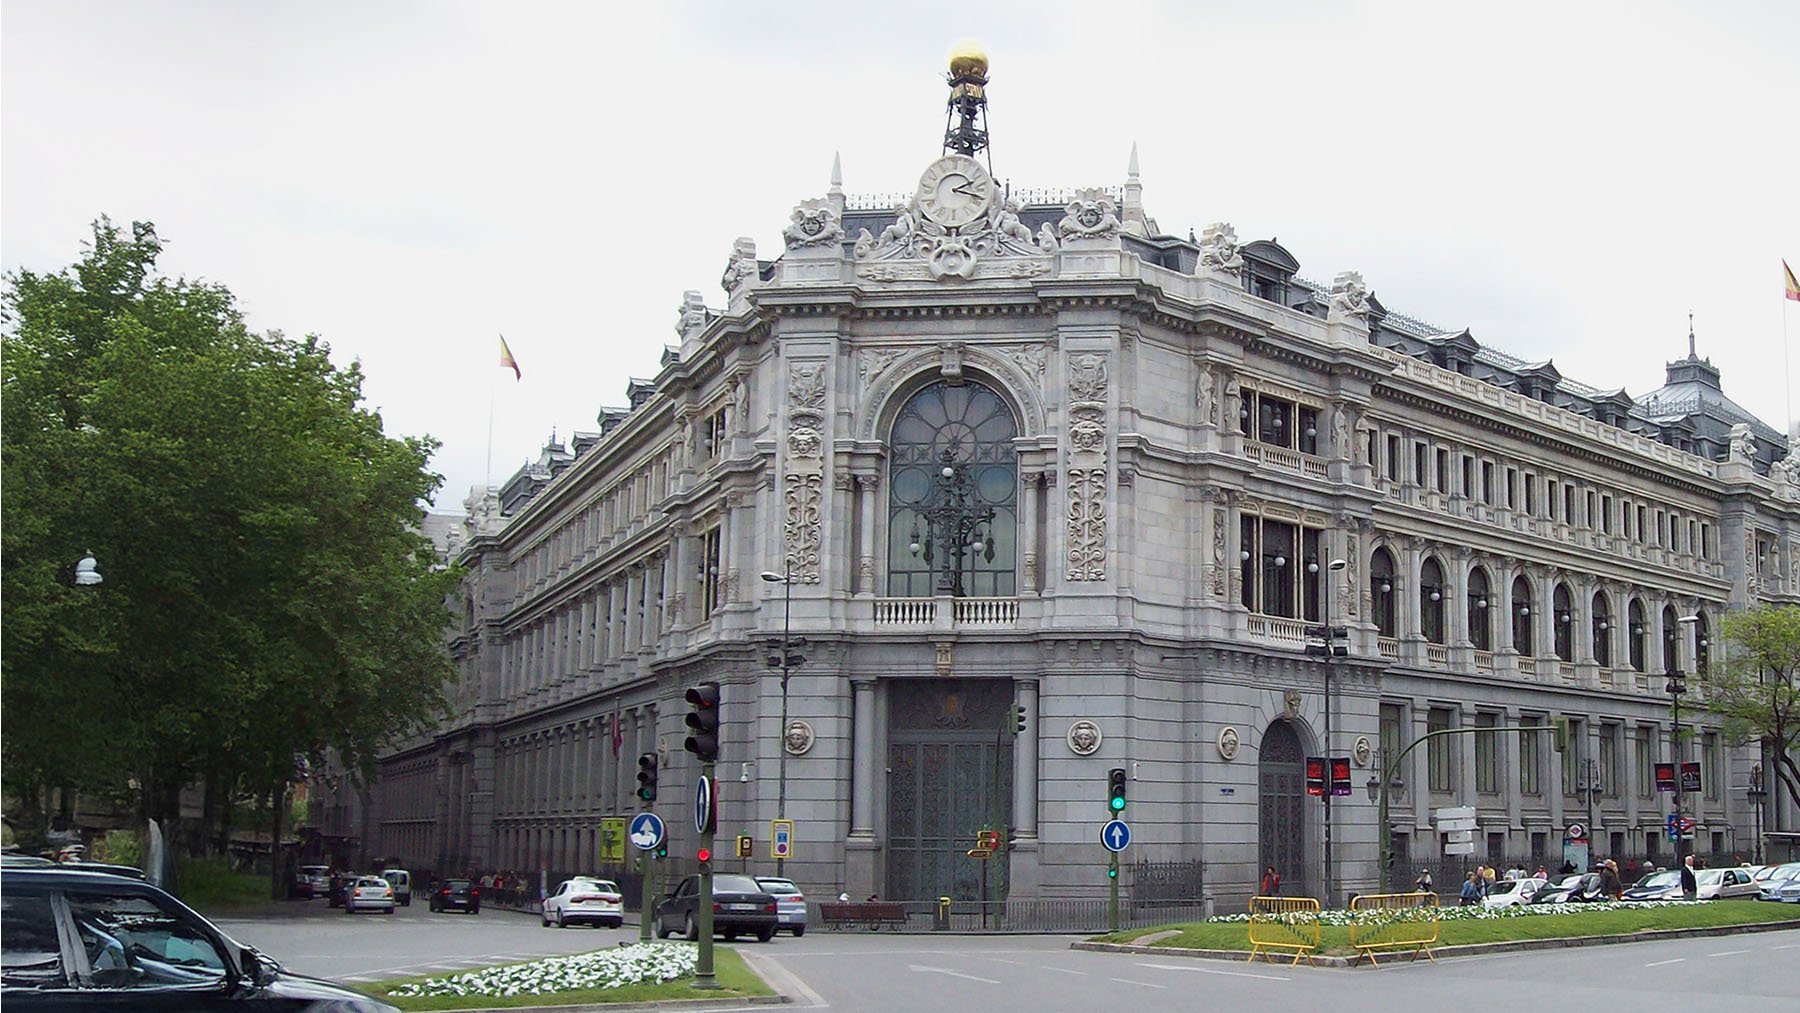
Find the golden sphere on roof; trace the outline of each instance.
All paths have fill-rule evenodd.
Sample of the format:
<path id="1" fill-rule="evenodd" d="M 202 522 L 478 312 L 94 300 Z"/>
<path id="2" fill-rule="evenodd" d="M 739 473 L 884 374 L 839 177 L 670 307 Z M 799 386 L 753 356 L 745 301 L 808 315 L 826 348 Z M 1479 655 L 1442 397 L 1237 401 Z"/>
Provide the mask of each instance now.
<path id="1" fill-rule="evenodd" d="M 949 62 L 949 72 L 952 78 L 968 76 L 985 77 L 989 65 L 988 56 L 981 44 L 973 40 L 966 39 L 958 42 L 952 46 Z"/>

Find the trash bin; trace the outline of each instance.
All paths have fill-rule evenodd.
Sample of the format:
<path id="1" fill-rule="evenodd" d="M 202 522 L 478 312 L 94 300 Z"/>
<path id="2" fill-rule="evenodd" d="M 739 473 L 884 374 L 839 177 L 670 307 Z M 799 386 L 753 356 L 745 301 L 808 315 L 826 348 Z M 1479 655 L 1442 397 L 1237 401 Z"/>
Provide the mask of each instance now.
<path id="1" fill-rule="evenodd" d="M 935 913 L 934 922 L 934 930 L 941 931 L 948 930 L 950 926 L 950 916 L 952 901 L 950 896 L 940 896 Z"/>

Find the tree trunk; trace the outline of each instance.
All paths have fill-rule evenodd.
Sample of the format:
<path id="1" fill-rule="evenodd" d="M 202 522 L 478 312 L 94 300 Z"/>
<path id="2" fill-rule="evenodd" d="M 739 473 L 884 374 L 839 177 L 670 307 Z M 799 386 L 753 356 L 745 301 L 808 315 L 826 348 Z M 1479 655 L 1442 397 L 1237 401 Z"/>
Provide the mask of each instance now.
<path id="1" fill-rule="evenodd" d="M 285 896 L 282 863 L 281 845 L 284 786 L 278 781 L 270 793 L 272 815 L 271 852 L 271 899 L 282 900 Z"/>

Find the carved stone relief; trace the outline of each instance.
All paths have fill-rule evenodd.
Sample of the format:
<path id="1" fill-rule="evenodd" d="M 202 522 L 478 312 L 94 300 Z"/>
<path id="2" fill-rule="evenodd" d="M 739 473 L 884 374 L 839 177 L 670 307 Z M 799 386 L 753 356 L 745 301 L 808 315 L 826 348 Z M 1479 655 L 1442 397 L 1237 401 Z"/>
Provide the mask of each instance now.
<path id="1" fill-rule="evenodd" d="M 965 280 L 975 277 L 979 268 L 984 277 L 1024 278 L 1050 273 L 1047 252 L 1019 220 L 1023 202 L 995 200 L 987 214 L 961 226 L 943 226 L 921 211 L 916 195 L 895 210 L 895 220 L 877 236 L 862 228 L 853 246 L 859 277 L 880 282 L 923 280 Z"/>
<path id="2" fill-rule="evenodd" d="M 1217 505 L 1212 508 L 1213 516 L 1212 547 L 1211 558 L 1209 562 L 1211 570 L 1211 590 L 1213 598 L 1222 599 L 1226 596 L 1227 575 L 1233 569 L 1226 557 L 1227 548 L 1226 529 L 1226 511 L 1223 505 Z"/>
<path id="3" fill-rule="evenodd" d="M 786 246 L 791 249 L 842 243 L 844 235 L 838 212 L 831 201 L 824 199 L 805 200 L 792 210 L 790 223 L 784 228 L 783 236 Z"/>
<path id="4" fill-rule="evenodd" d="M 825 362 L 793 363 L 789 370 L 788 401 L 787 467 L 784 477 L 784 539 L 788 565 L 795 576 L 804 583 L 817 583 L 820 579 L 819 564 L 822 535 L 822 490 L 823 486 L 822 431 L 826 399 Z"/>
<path id="5" fill-rule="evenodd" d="M 1203 271 L 1211 271 L 1236 275 L 1243 268 L 1243 261 L 1240 254 L 1235 230 L 1229 223 L 1219 222 L 1205 227 L 1200 245 L 1199 268 Z"/>
<path id="6" fill-rule="evenodd" d="M 1117 237 L 1120 227 L 1116 204 L 1101 190 L 1083 190 L 1065 208 L 1065 216 L 1058 222 L 1057 230 L 1063 242 L 1086 239 L 1111 239 Z"/>
<path id="7" fill-rule="evenodd" d="M 1367 289 L 1359 272 L 1350 271 L 1337 273 L 1331 285 L 1328 320 L 1352 319 L 1366 324 L 1370 310 Z"/>
<path id="8" fill-rule="evenodd" d="M 740 237 L 735 241 L 726 267 L 721 277 L 721 287 L 728 292 L 732 292 L 745 283 L 758 277 L 758 269 L 756 261 L 756 250 L 754 240 L 747 237 Z"/>
<path id="9" fill-rule="evenodd" d="M 1109 380 L 1107 358 L 1099 354 L 1078 354 L 1070 359 L 1068 380 L 1070 465 L 1067 471 L 1067 499 L 1068 581 L 1097 581 L 1105 579 L 1107 522 L 1106 509 L 1107 469 L 1106 438 L 1106 408 Z"/>

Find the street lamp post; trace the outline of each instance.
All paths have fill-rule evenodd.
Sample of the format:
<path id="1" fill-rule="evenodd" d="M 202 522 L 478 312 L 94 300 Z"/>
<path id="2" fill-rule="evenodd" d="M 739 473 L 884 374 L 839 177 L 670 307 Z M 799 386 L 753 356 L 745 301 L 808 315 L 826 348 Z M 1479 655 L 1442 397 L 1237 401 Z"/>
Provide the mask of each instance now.
<path id="1" fill-rule="evenodd" d="M 761 572 L 761 579 L 767 582 L 783 584 L 784 590 L 784 608 L 783 633 L 779 654 L 781 674 L 780 684 L 781 706 L 777 743 L 778 747 L 778 794 L 776 820 L 785 820 L 785 804 L 787 784 L 786 768 L 789 683 L 792 664 L 791 614 L 792 560 L 784 561 L 784 572 L 779 574 L 772 571 Z M 777 854 L 775 858 L 777 876 L 784 876 L 784 858 Z"/>
<path id="2" fill-rule="evenodd" d="M 1669 673 L 1665 691 L 1670 695 L 1672 711 L 1671 752 L 1675 775 L 1673 804 L 1674 808 L 1675 864 L 1679 869 L 1685 858 L 1687 836 L 1683 828 L 1683 783 L 1680 712 L 1680 700 L 1686 689 L 1683 673 L 1678 669 Z M 1678 618 L 1678 624 L 1692 628 L 1699 620 L 1698 614 Z"/>
<path id="3" fill-rule="evenodd" d="M 976 489 L 965 465 L 957 461 L 955 449 L 947 447 L 939 453 L 940 468 L 928 504 L 915 509 L 927 522 L 922 534 L 916 520 L 911 530 L 909 550 L 930 565 L 941 550 L 941 559 L 936 582 L 938 592 L 961 597 L 966 595 L 963 579 L 964 561 L 979 556 L 991 562 L 996 554 L 990 529 L 996 511 L 991 507 L 975 507 Z"/>
<path id="4" fill-rule="evenodd" d="M 1323 893 L 1325 906 L 1331 905 L 1335 883 L 1332 847 L 1333 752 L 1331 730 L 1332 702 L 1331 683 L 1336 657 L 1347 653 L 1348 628 L 1332 625 L 1331 586 L 1336 574 L 1346 568 L 1347 560 L 1334 558 L 1329 564 L 1322 594 L 1324 626 L 1311 628 L 1308 633 L 1323 642 L 1308 644 L 1307 653 L 1322 653 L 1325 659 L 1323 678 L 1324 700 L 1323 734 L 1326 770 L 1325 775 L 1323 841 L 1324 874 Z M 1316 561 L 1308 565 L 1316 570 Z"/>
<path id="5" fill-rule="evenodd" d="M 1755 837 L 1753 846 L 1755 863 L 1761 865 L 1763 860 L 1762 810 L 1767 793 L 1764 787 L 1764 771 L 1763 766 L 1760 762 L 1753 765 L 1750 771 L 1747 798 L 1753 811 Z"/>
<path id="6" fill-rule="evenodd" d="M 1392 850 L 1392 839 L 1390 821 L 1390 789 L 1404 789 L 1404 784 L 1397 775 L 1399 757 L 1389 757 L 1384 749 L 1376 749 L 1373 763 L 1380 776 L 1372 775 L 1366 786 L 1370 799 L 1378 803 L 1378 830 L 1380 846 L 1380 880 L 1382 893 L 1391 890 L 1392 866 L 1395 860 Z"/>

